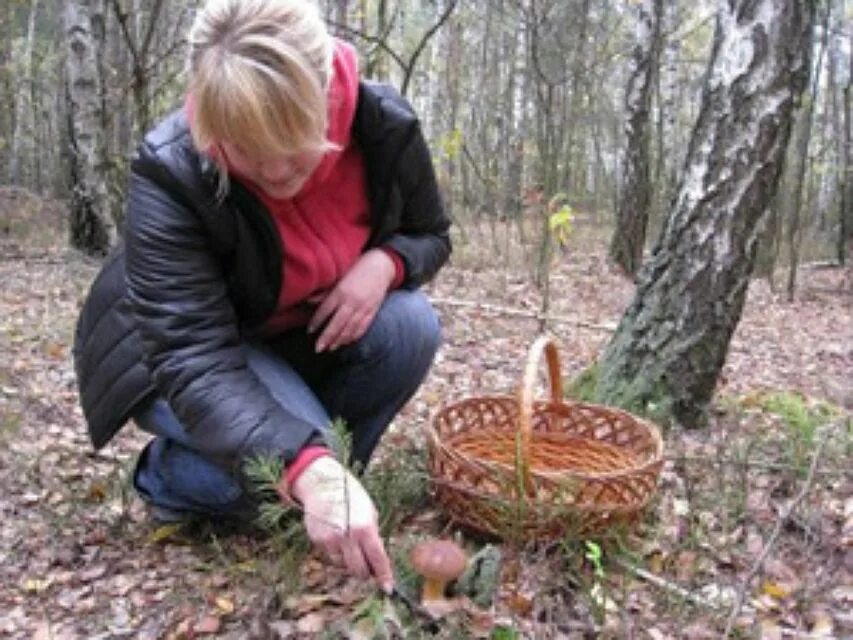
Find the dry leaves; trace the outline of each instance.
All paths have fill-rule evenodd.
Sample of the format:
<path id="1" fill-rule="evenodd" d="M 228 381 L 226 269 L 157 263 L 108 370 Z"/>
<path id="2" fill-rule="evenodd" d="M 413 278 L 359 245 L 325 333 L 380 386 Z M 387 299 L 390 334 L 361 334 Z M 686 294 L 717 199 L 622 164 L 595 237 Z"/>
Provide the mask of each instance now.
<path id="1" fill-rule="evenodd" d="M 54 638 L 135 637 L 146 638 L 245 637 L 246 629 L 260 628 L 259 637 L 298 638 L 332 627 L 353 638 L 367 637 L 377 619 L 393 636 L 408 620 L 393 609 L 377 609 L 375 618 L 353 616 L 372 595 L 371 586 L 348 582 L 313 558 L 303 565 L 295 593 L 276 582 L 276 551 L 267 543 L 238 536 L 186 538 L 180 527 L 152 527 L 128 485 L 128 475 L 146 436 L 128 428 L 103 452 L 91 453 L 80 413 L 69 349 L 77 309 L 98 265 L 61 251 L 45 262 L 0 262 L 0 471 L 0 638 Z M 851 270 L 803 271 L 799 301 L 789 305 L 762 282 L 753 283 L 742 321 L 734 337 L 719 393 L 748 393 L 736 413 L 720 413 L 707 431 L 670 439 L 667 446 L 690 459 L 677 465 L 674 454 L 667 464 L 652 525 L 634 545 L 646 569 L 668 583 L 726 608 L 741 577 L 760 553 L 779 507 L 798 487 L 799 475 L 783 468 L 739 467 L 736 463 L 748 458 L 779 464 L 786 442 L 778 421 L 763 414 L 761 389 L 790 389 L 846 403 L 853 378 L 853 328 L 840 322 L 850 314 Z M 606 578 L 597 584 L 584 564 L 575 565 L 560 551 L 521 550 L 523 562 L 508 567 L 494 610 L 485 612 L 460 601 L 441 624 L 448 638 L 460 628 L 476 637 L 488 637 L 499 624 L 533 637 L 578 637 L 608 628 L 618 636 L 630 624 L 650 637 L 703 639 L 719 631 L 721 612 L 683 604 L 675 593 L 623 573 L 605 560 Z M 828 472 L 845 465 L 831 455 L 810 501 L 792 522 L 749 594 L 742 622 L 745 637 L 791 637 L 795 633 L 831 638 L 853 634 L 849 549 L 853 541 L 853 491 L 849 475 Z M 421 442 L 423 428 L 438 405 L 472 395 L 513 392 L 536 321 L 469 308 L 440 305 L 446 342 L 425 385 L 395 423 L 402 440 Z M 602 244 L 590 241 L 567 253 L 553 274 L 553 314 L 603 324 L 615 322 L 634 292 L 631 285 L 605 269 Z M 488 302 L 498 306 L 537 310 L 541 299 L 522 270 L 491 266 L 471 270 L 458 265 L 447 268 L 429 289 L 436 298 Z M 608 333 L 571 324 L 555 324 L 567 377 L 594 361 Z M 426 509 L 406 522 L 416 532 L 445 526 L 434 510 Z M 490 255 L 487 265 L 511 261 Z"/>

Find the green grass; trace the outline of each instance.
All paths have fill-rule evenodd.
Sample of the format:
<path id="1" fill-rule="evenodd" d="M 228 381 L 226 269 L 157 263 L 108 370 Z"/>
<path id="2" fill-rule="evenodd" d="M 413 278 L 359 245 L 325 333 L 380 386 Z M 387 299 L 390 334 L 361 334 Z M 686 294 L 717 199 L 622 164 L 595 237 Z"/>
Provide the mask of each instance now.
<path id="1" fill-rule="evenodd" d="M 788 436 L 786 443 L 789 462 L 798 469 L 801 475 L 806 473 L 818 429 L 830 421 L 839 414 L 837 408 L 825 402 L 809 398 L 797 393 L 780 391 L 767 394 L 759 401 L 761 409 L 778 417 L 786 430 Z"/>

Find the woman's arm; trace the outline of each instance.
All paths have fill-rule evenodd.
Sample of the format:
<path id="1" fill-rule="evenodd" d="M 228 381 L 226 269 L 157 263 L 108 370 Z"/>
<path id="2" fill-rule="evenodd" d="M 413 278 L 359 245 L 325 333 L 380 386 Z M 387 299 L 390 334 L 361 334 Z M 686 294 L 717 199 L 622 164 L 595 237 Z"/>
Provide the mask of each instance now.
<path id="1" fill-rule="evenodd" d="M 449 234 L 450 221 L 446 213 L 437 183 L 431 156 L 419 125 L 415 125 L 415 129 L 408 143 L 401 152 L 394 188 L 399 188 L 399 194 L 392 194 L 392 198 L 397 197 L 401 199 L 401 215 L 398 229 L 382 244 L 392 249 L 401 257 L 405 266 L 404 286 L 418 286 L 431 279 L 448 259 L 452 249 Z"/>
<path id="2" fill-rule="evenodd" d="M 127 235 L 127 282 L 129 295 L 143 347 L 144 358 L 159 393 L 166 398 L 200 451 L 231 466 L 238 466 L 247 457 L 272 454 L 290 462 L 307 443 L 320 439 L 318 430 L 280 406 L 248 366 L 234 309 L 228 297 L 222 266 L 209 245 L 208 235 L 200 215 L 172 193 L 181 193 L 181 187 L 162 165 L 136 160 L 130 184 Z"/>

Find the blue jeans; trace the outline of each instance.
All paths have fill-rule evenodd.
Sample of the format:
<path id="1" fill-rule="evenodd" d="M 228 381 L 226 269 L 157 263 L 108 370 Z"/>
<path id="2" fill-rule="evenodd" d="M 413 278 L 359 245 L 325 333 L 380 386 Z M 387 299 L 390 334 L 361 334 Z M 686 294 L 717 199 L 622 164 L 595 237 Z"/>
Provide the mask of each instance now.
<path id="1" fill-rule="evenodd" d="M 334 352 L 314 354 L 314 336 L 308 336 L 303 329 L 291 331 L 264 342 L 252 342 L 245 345 L 248 365 L 279 403 L 297 416 L 315 424 L 320 431 L 327 431 L 332 418 L 339 417 L 345 421 L 352 438 L 352 462 L 366 467 L 382 435 L 393 418 L 421 384 L 433 360 L 440 341 L 440 329 L 437 315 L 424 294 L 417 291 L 395 291 L 388 295 L 367 332 L 361 339 Z M 134 476 L 134 486 L 146 502 L 168 509 L 214 515 L 241 515 L 251 508 L 251 498 L 246 495 L 239 479 L 222 467 L 200 455 L 189 434 L 164 399 L 158 398 L 138 410 L 133 417 L 139 427 L 157 436 L 144 449 L 138 460 Z"/>

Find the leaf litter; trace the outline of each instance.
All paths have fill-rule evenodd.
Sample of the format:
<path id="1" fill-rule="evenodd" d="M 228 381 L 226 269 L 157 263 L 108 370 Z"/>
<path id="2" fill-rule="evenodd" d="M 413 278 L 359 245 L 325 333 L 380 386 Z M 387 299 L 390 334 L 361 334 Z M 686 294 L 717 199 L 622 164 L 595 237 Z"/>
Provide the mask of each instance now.
<path id="1" fill-rule="evenodd" d="M 540 638 L 627 637 L 641 631 L 649 638 L 719 637 L 736 591 L 762 551 L 781 510 L 801 486 L 815 434 L 799 432 L 768 407 L 773 394 L 786 394 L 807 408 L 825 403 L 846 418 L 836 421 L 807 497 L 787 522 L 755 581 L 748 585 L 736 629 L 762 637 L 843 637 L 852 633 L 853 507 L 849 410 L 853 407 L 853 268 L 802 270 L 797 300 L 790 304 L 763 281 L 754 281 L 719 386 L 710 427 L 703 432 L 669 433 L 667 461 L 656 500 L 640 529 L 615 547 L 605 545 L 603 577 L 585 557 L 582 541 L 508 551 L 492 607 L 461 606 L 442 621 L 439 637 L 533 637 Z M 0 348 L 0 487 L 0 638 L 225 638 L 356 637 L 419 637 L 418 625 L 392 604 L 369 605 L 376 592 L 312 557 L 298 565 L 293 588 L 275 545 L 266 537 L 242 532 L 187 532 L 153 526 L 128 483 L 134 459 L 147 437 L 128 426 L 105 451 L 92 453 L 77 402 L 70 348 L 75 317 L 98 264 L 66 250 L 50 250 L 31 260 L 5 260 L 0 244 Z M 542 301 L 522 267 L 462 252 L 429 288 L 443 319 L 444 345 L 425 385 L 398 417 L 387 439 L 394 446 L 423 447 L 423 429 L 439 406 L 468 396 L 515 390 L 528 346 L 537 332 L 537 320 L 452 302 L 488 303 L 494 307 L 536 312 Z M 614 324 L 634 293 L 632 285 L 607 269 L 602 244 L 580 240 L 559 261 L 552 272 L 552 315 L 598 325 Z M 604 330 L 555 320 L 565 375 L 575 375 L 594 362 L 610 335 Z M 431 505 L 412 514 L 388 540 L 392 552 L 412 536 L 437 535 L 455 531 Z M 485 543 L 465 536 L 470 551 Z"/>

